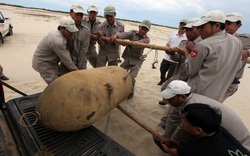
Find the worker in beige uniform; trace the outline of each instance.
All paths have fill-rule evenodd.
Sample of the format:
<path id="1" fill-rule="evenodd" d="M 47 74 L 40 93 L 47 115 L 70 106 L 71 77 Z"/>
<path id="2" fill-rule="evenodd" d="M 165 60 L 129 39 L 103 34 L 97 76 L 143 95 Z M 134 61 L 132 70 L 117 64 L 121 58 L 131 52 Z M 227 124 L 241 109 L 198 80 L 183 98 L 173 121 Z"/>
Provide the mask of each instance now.
<path id="1" fill-rule="evenodd" d="M 58 26 L 58 30 L 55 30 L 50 32 L 42 39 L 38 45 L 36 50 L 33 56 L 32 63 L 32 65 L 33 69 L 40 73 L 41 76 L 47 84 L 51 83 L 54 80 L 59 77 L 59 73 L 58 64 L 60 61 L 64 63 L 67 68 L 71 71 L 79 70 L 78 69 L 78 68 L 74 63 L 71 58 L 70 52 L 66 49 L 67 39 L 68 39 L 72 37 L 74 33 L 78 31 L 74 21 L 71 17 L 62 17 L 60 21 L 60 25 Z"/>
<path id="2" fill-rule="evenodd" d="M 232 95 L 237 91 L 239 83 L 240 83 L 239 79 L 243 77 L 243 74 L 245 66 L 247 62 L 247 59 L 250 55 L 250 34 L 237 34 L 237 30 L 242 26 L 243 15 L 239 13 L 235 12 L 231 12 L 231 13 L 226 14 L 226 26 L 225 28 L 226 32 L 233 35 L 241 40 L 243 46 L 242 57 L 242 65 L 240 70 L 237 75 L 237 77 L 231 86 L 228 90 L 226 96 L 228 97 Z"/>
<path id="3" fill-rule="evenodd" d="M 128 70 L 132 78 L 133 87 L 131 92 L 127 99 L 129 99 L 133 98 L 134 94 L 134 88 L 136 80 L 135 79 L 143 63 L 145 55 L 143 57 L 143 54 L 144 48 L 139 47 L 135 47 L 127 45 L 125 49 L 122 56 L 124 59 L 123 63 L 119 66 L 121 67 Z M 139 30 L 132 30 L 128 32 L 117 33 L 119 34 L 112 36 L 111 35 L 111 40 L 113 40 L 113 42 L 116 38 L 123 39 L 129 39 L 130 41 L 134 41 L 142 43 L 149 44 L 150 40 L 147 34 L 149 31 L 151 27 L 151 22 L 148 20 L 143 20 L 139 26 Z"/>
<path id="4" fill-rule="evenodd" d="M 89 4 L 87 12 L 88 12 L 88 16 L 84 16 L 83 19 L 82 23 L 89 28 L 91 33 L 90 37 L 90 41 L 89 48 L 86 55 L 88 60 L 91 65 L 91 66 L 95 68 L 97 63 L 97 53 L 96 49 L 97 33 L 97 28 L 100 23 L 101 25 L 101 22 L 96 18 L 98 13 L 98 9 L 96 5 L 94 4 Z"/>
<path id="5" fill-rule="evenodd" d="M 218 101 L 222 102 L 226 99 L 225 95 L 228 89 L 237 77 L 237 73 L 240 69 L 241 65 L 241 59 L 242 45 L 239 39 L 229 34 L 226 34 L 224 30 L 225 26 L 226 17 L 223 11 L 218 10 L 214 10 L 208 12 L 202 17 L 200 21 L 194 24 L 194 26 L 198 26 L 200 31 L 200 35 L 203 40 L 196 44 L 194 49 L 191 50 L 191 52 L 184 48 L 179 48 L 178 52 L 184 55 L 186 59 L 185 64 L 186 70 L 189 76 L 188 84 L 192 87 L 192 92 L 207 96 Z"/>
<path id="6" fill-rule="evenodd" d="M 238 115 L 226 106 L 219 102 L 205 96 L 191 92 L 191 88 L 186 82 L 179 80 L 174 80 L 168 84 L 165 90 L 163 90 L 160 94 L 163 99 L 168 101 L 172 105 L 174 109 L 169 113 L 168 119 L 165 126 L 166 127 L 164 136 L 168 142 L 169 145 L 173 145 L 179 147 L 186 143 L 185 142 L 190 140 L 194 138 L 194 136 L 189 134 L 184 128 L 181 122 L 182 116 L 181 111 L 185 106 L 194 104 L 195 103 L 199 103 L 208 105 L 212 107 L 220 109 L 222 112 L 222 119 L 221 126 L 231 133 L 233 137 L 237 139 L 249 152 L 250 150 L 250 134 L 247 128 L 242 121 Z M 159 140 L 154 138 L 155 142 L 159 145 Z"/>
<path id="7" fill-rule="evenodd" d="M 67 41 L 67 46 L 70 52 L 72 60 L 79 69 L 86 69 L 87 67 L 87 59 L 86 54 L 88 50 L 89 46 L 90 31 L 88 27 L 81 23 L 84 15 L 84 10 L 82 6 L 78 4 L 72 4 L 70 10 L 70 15 L 71 17 L 75 22 L 76 27 L 80 30 L 72 36 L 74 37 L 69 38 Z M 71 70 L 68 69 L 63 62 L 61 62 L 59 67 L 60 75 L 62 75 L 71 71 Z"/>
<path id="8" fill-rule="evenodd" d="M 119 52 L 119 44 L 117 43 L 106 41 L 105 41 L 100 38 L 101 36 L 110 37 L 117 34 L 119 32 L 124 32 L 124 25 L 119 21 L 115 19 L 116 14 L 116 10 L 115 7 L 109 4 L 104 9 L 104 16 L 106 19 L 105 21 L 98 26 L 98 30 L 97 35 L 98 39 L 98 43 L 100 46 L 99 53 L 97 59 L 97 67 L 107 66 L 106 65 L 107 61 L 108 62 L 108 66 L 112 66 L 113 65 L 117 66 L 118 64 L 117 60 L 119 57 L 118 50 Z"/>

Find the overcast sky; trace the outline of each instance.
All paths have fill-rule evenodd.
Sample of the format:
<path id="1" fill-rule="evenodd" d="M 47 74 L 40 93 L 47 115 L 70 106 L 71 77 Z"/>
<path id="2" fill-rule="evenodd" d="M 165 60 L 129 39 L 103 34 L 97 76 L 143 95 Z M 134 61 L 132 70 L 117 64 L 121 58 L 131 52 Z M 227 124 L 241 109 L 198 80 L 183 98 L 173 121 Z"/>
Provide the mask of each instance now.
<path id="1" fill-rule="evenodd" d="M 132 20 L 141 21 L 144 19 L 148 19 L 153 23 L 168 26 L 174 27 L 178 27 L 179 20 L 182 18 L 189 18 L 200 17 L 208 11 L 218 9 L 224 11 L 225 13 L 234 12 L 238 12 L 243 14 L 243 25 L 238 32 L 241 33 L 250 33 L 250 10 L 249 8 L 250 4 L 250 0 L 112 0 L 71 0 L 73 1 L 65 0 L 1 0 L 0 2 L 3 3 L 19 5 L 30 7 L 44 8 L 47 9 L 63 11 L 69 11 L 70 5 L 76 3 L 81 4 L 84 8 L 86 13 L 88 5 L 93 3 L 97 5 L 99 10 L 99 15 L 103 16 L 103 12 L 104 8 L 107 4 L 111 4 L 116 7 L 117 18 Z"/>

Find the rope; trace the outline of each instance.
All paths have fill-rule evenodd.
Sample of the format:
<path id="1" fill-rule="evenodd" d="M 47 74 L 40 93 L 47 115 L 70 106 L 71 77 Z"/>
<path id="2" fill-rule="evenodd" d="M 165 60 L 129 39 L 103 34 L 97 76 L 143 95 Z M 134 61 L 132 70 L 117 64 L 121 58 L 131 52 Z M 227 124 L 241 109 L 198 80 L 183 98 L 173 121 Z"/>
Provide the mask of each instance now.
<path id="1" fill-rule="evenodd" d="M 155 45 L 154 43 L 145 55 L 147 56 L 150 52 L 152 52 L 153 48 Z"/>
<path id="2" fill-rule="evenodd" d="M 110 115 L 112 103 L 112 97 L 111 96 L 113 92 L 113 88 L 108 82 L 105 86 L 107 87 L 107 90 L 109 98 L 109 107 L 108 118 L 105 126 L 104 133 L 107 134 L 108 132 L 109 127 Z"/>
<path id="3" fill-rule="evenodd" d="M 130 73 L 129 71 L 127 75 L 126 73 L 126 76 L 122 78 L 124 81 L 125 83 L 127 79 L 130 75 Z"/>
<path id="4" fill-rule="evenodd" d="M 159 51 L 155 50 L 155 54 L 152 65 L 152 69 L 156 69 L 155 64 L 158 63 L 158 52 Z"/>
<path id="5" fill-rule="evenodd" d="M 155 64 L 158 63 L 158 52 L 159 51 L 155 50 L 155 54 L 154 59 L 152 63 L 152 69 L 156 69 Z M 151 53 L 155 45 L 154 43 L 150 48 L 146 54 L 142 55 L 140 59 L 144 61 L 148 54 Z"/>
<path id="6" fill-rule="evenodd" d="M 38 121 L 40 119 L 40 115 L 39 112 L 34 112 L 36 113 L 32 112 L 26 112 L 28 113 L 24 113 L 19 119 L 19 122 L 22 126 L 26 128 L 34 126 Z M 26 125 L 23 119 L 24 119 L 24 117 L 29 115 L 29 114 L 34 116 L 35 117 L 35 121 L 31 124 L 30 125 Z"/>

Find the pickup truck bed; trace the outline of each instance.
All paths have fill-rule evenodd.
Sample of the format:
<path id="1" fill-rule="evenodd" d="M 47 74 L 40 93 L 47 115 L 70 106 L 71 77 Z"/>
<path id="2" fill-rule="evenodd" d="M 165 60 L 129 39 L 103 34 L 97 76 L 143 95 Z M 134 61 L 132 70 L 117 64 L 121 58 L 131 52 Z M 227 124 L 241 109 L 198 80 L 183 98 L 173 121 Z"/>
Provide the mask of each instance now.
<path id="1" fill-rule="evenodd" d="M 45 128 L 42 124 L 38 123 L 35 126 L 27 128 L 20 125 L 19 122 L 19 118 L 25 113 L 30 112 L 34 112 L 37 101 L 40 93 L 32 95 L 23 97 L 11 100 L 3 104 L 2 112 L 4 113 L 0 112 L 0 120 L 7 120 L 9 126 L 5 126 L 10 132 L 10 129 L 14 137 L 10 134 L 5 134 L 1 129 L 0 136 L 0 156 L 5 155 L 17 155 L 17 152 L 24 156 L 32 155 L 33 156 L 47 155 L 64 156 L 78 156 L 82 155 L 91 156 L 133 156 L 134 154 L 129 151 L 116 142 L 100 131 L 93 126 L 88 127 L 78 131 L 72 132 L 59 132 L 55 131 Z M 35 118 L 31 115 L 27 115 L 24 119 L 26 124 L 30 124 L 34 122 Z M 8 145 L 7 147 L 1 146 L 3 141 L 5 142 L 2 144 Z M 2 128 L 2 122 L 1 125 Z"/>

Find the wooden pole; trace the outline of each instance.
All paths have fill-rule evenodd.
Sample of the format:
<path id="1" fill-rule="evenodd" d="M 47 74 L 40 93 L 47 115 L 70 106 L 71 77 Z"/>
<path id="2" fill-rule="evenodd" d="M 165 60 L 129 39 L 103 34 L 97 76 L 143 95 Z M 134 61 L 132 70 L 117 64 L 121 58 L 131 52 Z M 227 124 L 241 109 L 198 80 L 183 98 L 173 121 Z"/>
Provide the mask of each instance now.
<path id="1" fill-rule="evenodd" d="M 116 107 L 127 116 L 139 125 L 150 133 L 158 139 L 161 140 L 162 140 L 164 139 L 165 138 L 156 131 L 151 128 L 141 121 L 136 118 L 128 112 L 122 107 L 119 105 Z"/>
<path id="2" fill-rule="evenodd" d="M 116 39 L 114 42 L 122 44 L 129 45 L 137 47 L 147 48 L 152 49 L 165 51 L 169 50 L 169 48 L 165 46 L 161 46 L 153 44 L 147 44 L 136 41 L 131 41 L 120 39 Z M 110 41 L 109 38 L 110 37 L 102 37 L 100 38 L 106 41 Z"/>

